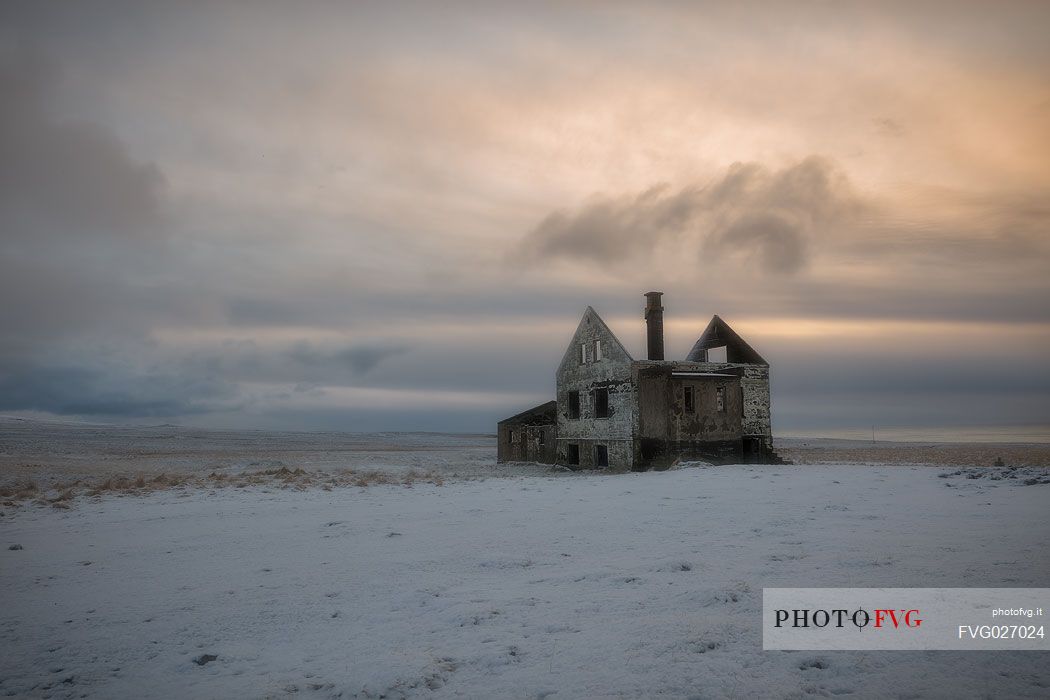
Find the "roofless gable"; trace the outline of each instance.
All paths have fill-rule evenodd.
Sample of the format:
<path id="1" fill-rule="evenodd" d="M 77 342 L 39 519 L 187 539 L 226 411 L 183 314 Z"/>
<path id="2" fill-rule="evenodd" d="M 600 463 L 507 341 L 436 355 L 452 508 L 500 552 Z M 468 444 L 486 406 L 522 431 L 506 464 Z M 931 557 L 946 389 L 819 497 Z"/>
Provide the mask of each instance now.
<path id="1" fill-rule="evenodd" d="M 723 320 L 715 314 L 685 359 L 694 362 L 706 362 L 708 349 L 726 347 L 726 362 L 736 364 L 756 364 L 769 366 L 767 362 Z"/>

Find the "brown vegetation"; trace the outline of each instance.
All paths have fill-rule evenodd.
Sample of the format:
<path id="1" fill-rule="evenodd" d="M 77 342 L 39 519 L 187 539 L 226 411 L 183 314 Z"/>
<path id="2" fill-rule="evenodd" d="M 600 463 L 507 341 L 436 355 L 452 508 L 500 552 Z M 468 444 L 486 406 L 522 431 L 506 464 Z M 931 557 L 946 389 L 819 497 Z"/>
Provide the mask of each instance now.
<path id="1" fill-rule="evenodd" d="M 311 472 L 300 468 L 291 469 L 283 467 L 274 469 L 228 473 L 214 471 L 206 476 L 162 473 L 149 478 L 144 474 L 113 476 L 95 480 L 83 479 L 67 482 L 57 481 L 43 486 L 30 479 L 0 487 L 0 505 L 15 507 L 28 503 L 63 509 L 69 508 L 78 498 L 87 497 L 147 495 L 162 490 L 203 488 L 208 489 L 241 488 L 265 486 L 302 491 L 316 487 L 329 491 L 336 488 L 355 487 L 363 488 L 378 485 L 399 485 L 410 487 L 416 483 L 427 483 L 440 486 L 445 483 L 438 474 L 413 470 L 401 474 L 376 471 L 357 471 L 349 469 L 328 472 L 322 471 Z"/>
<path id="2" fill-rule="evenodd" d="M 810 444 L 798 441 L 777 446 L 778 453 L 796 464 L 861 464 L 963 466 L 989 467 L 998 466 L 1050 466 L 1050 445 L 1036 445 L 981 443 L 881 443 L 869 445 L 861 442 L 824 444 L 820 440 Z"/>

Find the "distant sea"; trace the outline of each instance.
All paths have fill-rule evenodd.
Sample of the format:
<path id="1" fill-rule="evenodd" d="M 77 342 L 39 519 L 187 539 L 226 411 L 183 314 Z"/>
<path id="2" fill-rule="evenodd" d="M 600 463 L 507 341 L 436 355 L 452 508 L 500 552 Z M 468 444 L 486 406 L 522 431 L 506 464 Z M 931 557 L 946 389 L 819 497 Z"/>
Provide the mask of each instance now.
<path id="1" fill-rule="evenodd" d="M 874 439 L 878 442 L 955 442 L 978 443 L 1034 443 L 1045 444 L 1050 443 L 1050 425 L 1029 425 L 1027 426 L 991 426 L 947 427 L 886 427 L 874 426 Z M 784 438 L 821 438 L 871 441 L 873 437 L 873 428 L 870 426 L 862 428 L 851 428 L 829 429 L 814 428 L 793 430 L 774 430 L 774 436 Z"/>

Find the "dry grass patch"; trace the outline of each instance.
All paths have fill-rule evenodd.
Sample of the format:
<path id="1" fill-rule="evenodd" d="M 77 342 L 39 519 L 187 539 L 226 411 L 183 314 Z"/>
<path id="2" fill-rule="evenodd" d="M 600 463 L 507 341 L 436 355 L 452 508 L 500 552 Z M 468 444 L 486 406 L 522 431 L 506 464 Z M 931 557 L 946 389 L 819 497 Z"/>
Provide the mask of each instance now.
<path id="1" fill-rule="evenodd" d="M 1 504 L 16 507 L 28 503 L 57 508 L 69 508 L 79 497 L 98 498 L 105 496 L 130 496 L 145 495 L 164 490 L 201 488 L 211 489 L 265 487 L 305 491 L 315 487 L 329 492 L 337 488 L 355 487 L 364 488 L 379 485 L 401 485 L 408 488 L 417 483 L 427 483 L 439 486 L 444 484 L 443 478 L 435 473 L 412 470 L 402 474 L 347 469 L 329 472 L 323 471 L 314 472 L 283 466 L 278 468 L 232 473 L 213 471 L 206 475 L 197 475 L 162 473 L 151 477 L 141 474 L 109 476 L 95 480 L 58 481 L 42 486 L 31 480 L 10 484 L 0 489 Z"/>

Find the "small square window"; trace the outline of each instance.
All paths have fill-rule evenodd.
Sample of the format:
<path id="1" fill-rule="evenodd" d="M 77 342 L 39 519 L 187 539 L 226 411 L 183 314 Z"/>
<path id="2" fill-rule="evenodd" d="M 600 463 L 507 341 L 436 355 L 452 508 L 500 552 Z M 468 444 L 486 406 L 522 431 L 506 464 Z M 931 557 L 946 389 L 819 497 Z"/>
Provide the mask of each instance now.
<path id="1" fill-rule="evenodd" d="M 684 408 L 686 413 L 695 413 L 696 408 L 695 399 L 695 388 L 691 386 L 684 386 Z"/>

